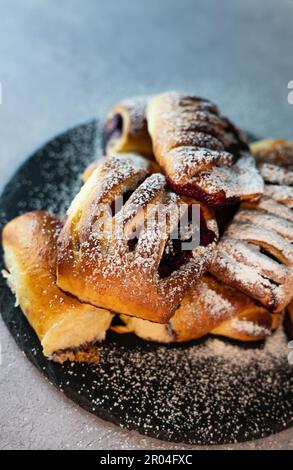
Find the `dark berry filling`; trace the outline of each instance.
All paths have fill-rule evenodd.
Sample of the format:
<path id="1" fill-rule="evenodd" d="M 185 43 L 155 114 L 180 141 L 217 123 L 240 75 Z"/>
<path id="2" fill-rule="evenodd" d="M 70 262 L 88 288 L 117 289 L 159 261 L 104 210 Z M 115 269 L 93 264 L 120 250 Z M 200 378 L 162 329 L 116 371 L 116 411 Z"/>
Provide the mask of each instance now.
<path id="1" fill-rule="evenodd" d="M 175 271 L 179 269 L 185 264 L 192 258 L 192 250 L 183 250 L 182 244 L 187 242 L 191 242 L 191 237 L 184 239 L 184 236 L 177 239 L 172 239 L 172 237 L 167 241 L 163 255 L 158 268 L 158 273 L 160 278 L 165 278 L 171 275 Z M 215 241 L 216 239 L 216 235 L 213 231 L 208 228 L 202 209 L 200 212 L 200 246 L 206 246 Z M 191 221 L 191 215 L 192 213 L 190 205 L 189 211 L 190 223 Z"/>

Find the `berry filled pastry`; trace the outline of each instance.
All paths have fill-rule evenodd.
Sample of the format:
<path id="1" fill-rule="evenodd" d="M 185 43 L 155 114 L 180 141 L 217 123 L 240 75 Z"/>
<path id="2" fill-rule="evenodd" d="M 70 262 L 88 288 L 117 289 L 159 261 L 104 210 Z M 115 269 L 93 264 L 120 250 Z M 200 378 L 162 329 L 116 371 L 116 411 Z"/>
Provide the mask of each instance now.
<path id="1" fill-rule="evenodd" d="M 67 360 L 83 362 L 98 362 L 99 357 L 97 348 L 93 345 L 98 341 L 102 341 L 112 321 L 113 315 L 105 310 L 81 303 L 76 299 L 62 292 L 56 285 L 56 244 L 59 222 L 57 218 L 41 211 L 37 211 L 22 215 L 8 223 L 3 230 L 3 242 L 6 270 L 4 274 L 10 287 L 16 296 L 16 304 L 20 306 L 27 319 L 41 341 L 44 355 L 48 358 L 61 363 Z"/>
<path id="2" fill-rule="evenodd" d="M 124 315 L 119 316 L 124 324 L 113 326 L 112 329 L 118 333 L 127 333 L 132 332 L 143 339 L 162 343 L 183 342 L 199 338 L 209 333 L 223 336 L 242 341 L 257 341 L 262 340 L 271 333 L 271 331 L 279 326 L 281 316 L 277 314 L 271 314 L 267 309 L 256 303 L 251 298 L 214 278 L 210 275 L 204 275 L 188 293 L 182 301 L 178 309 L 166 325 L 157 324 L 137 318 Z"/>
<path id="3" fill-rule="evenodd" d="M 263 192 L 263 181 L 255 165 L 255 161 L 250 153 L 244 134 L 239 130 L 226 118 L 221 115 L 217 107 L 209 101 L 198 97 L 173 92 L 156 96 L 149 100 L 146 113 L 149 133 L 152 140 L 154 155 L 165 174 L 171 187 L 178 193 L 190 196 L 202 201 L 209 205 L 218 206 L 238 200 L 251 200 L 258 199 Z"/>
<path id="4" fill-rule="evenodd" d="M 152 143 L 148 133 L 145 113 L 146 107 L 149 97 L 145 96 L 139 96 L 123 100 L 116 105 L 107 116 L 105 120 L 103 133 L 105 150 L 107 155 L 113 155 L 117 153 L 122 153 L 133 152 L 148 156 L 152 156 Z"/>
<path id="5" fill-rule="evenodd" d="M 260 172 L 265 182 L 265 187 L 264 194 L 272 198 L 278 202 L 285 205 L 290 209 L 293 209 L 293 142 L 277 139 L 257 141 L 251 145 L 251 149 L 257 161 Z"/>
<path id="6" fill-rule="evenodd" d="M 104 159 L 91 173 L 85 184 L 70 206 L 58 239 L 58 262 L 57 283 L 61 289 L 75 296 L 84 302 L 116 312 L 139 317 L 159 323 L 166 323 L 174 313 L 185 294 L 207 268 L 212 259 L 217 238 L 217 225 L 210 210 L 193 199 L 179 196 L 168 190 L 165 177 L 158 173 L 150 174 L 150 163 L 142 157 L 121 155 Z M 195 207 L 199 208 L 200 230 L 190 223 L 191 210 Z M 198 243 L 193 246 L 189 241 L 195 237 L 195 229 L 198 229 Z M 173 236 L 180 224 L 184 226 L 177 238 Z M 185 217 L 185 225 L 181 223 Z"/>

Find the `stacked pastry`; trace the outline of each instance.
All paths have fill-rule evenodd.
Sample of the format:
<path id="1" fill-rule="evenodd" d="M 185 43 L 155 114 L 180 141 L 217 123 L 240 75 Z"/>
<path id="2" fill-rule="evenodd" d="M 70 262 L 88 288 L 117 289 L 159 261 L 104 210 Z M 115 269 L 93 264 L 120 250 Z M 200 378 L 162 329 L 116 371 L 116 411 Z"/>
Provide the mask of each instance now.
<path id="1" fill-rule="evenodd" d="M 166 93 L 160 96 L 134 98 L 117 104 L 106 118 L 104 127 L 105 157 L 96 161 L 85 170 L 83 187 L 74 199 L 63 219 L 39 211 L 23 215 L 7 224 L 3 232 L 3 243 L 7 270 L 5 274 L 22 310 L 39 337 L 46 357 L 61 362 L 65 360 L 98 361 L 97 341 L 103 340 L 109 327 L 118 333 L 132 332 L 145 339 L 166 343 L 188 341 L 210 333 L 244 341 L 262 340 L 280 325 L 282 314 L 293 298 L 293 264 L 292 159 L 293 145 L 285 142 L 266 142 L 256 144 L 249 149 L 245 136 L 208 100 L 178 93 Z M 216 215 L 221 214 L 221 233 L 220 239 Z"/>

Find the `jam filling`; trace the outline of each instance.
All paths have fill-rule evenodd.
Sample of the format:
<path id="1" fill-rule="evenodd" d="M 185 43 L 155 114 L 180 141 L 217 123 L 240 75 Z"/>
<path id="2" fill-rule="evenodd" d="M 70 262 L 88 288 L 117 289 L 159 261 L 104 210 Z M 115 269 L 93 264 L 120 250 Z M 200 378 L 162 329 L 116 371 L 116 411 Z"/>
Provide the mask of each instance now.
<path id="1" fill-rule="evenodd" d="M 116 113 L 113 117 L 108 120 L 107 121 L 104 126 L 104 145 L 106 146 L 109 141 L 113 139 L 117 139 L 121 136 L 123 129 L 123 119 L 121 115 Z"/>

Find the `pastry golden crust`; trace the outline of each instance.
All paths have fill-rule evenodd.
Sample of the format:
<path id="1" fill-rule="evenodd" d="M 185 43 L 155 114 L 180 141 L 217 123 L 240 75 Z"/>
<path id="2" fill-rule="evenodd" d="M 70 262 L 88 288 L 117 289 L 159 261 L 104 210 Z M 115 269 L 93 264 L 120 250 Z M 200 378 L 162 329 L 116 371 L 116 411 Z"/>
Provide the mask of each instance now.
<path id="1" fill-rule="evenodd" d="M 201 246 L 182 251 L 180 240 L 174 245 L 170 235 L 179 223 L 181 209 L 186 210 L 193 204 L 199 204 L 195 200 L 181 197 L 167 190 L 165 176 L 157 173 L 148 176 L 149 163 L 141 157 L 107 157 L 91 175 L 72 203 L 58 241 L 58 264 L 57 283 L 61 289 L 74 295 L 82 301 L 120 313 L 136 316 L 159 323 L 165 323 L 173 314 L 187 291 L 206 269 L 212 258 L 217 237 L 217 226 L 212 214 L 205 206 L 201 205 Z M 118 210 L 113 210 L 113 203 L 122 195 L 129 197 Z"/>
<path id="2" fill-rule="evenodd" d="M 176 192 L 194 197 L 201 200 L 209 205 L 222 205 L 235 199 L 248 200 L 259 198 L 263 191 L 263 181 L 256 168 L 254 159 L 250 153 L 244 135 L 226 118 L 221 115 L 216 106 L 207 100 L 178 93 L 166 93 L 152 98 L 149 102 L 147 108 L 147 116 L 148 128 L 153 144 L 153 149 L 156 159 L 164 171 L 170 184 Z"/>
<path id="3" fill-rule="evenodd" d="M 117 153 L 133 152 L 148 156 L 152 156 L 152 143 L 148 133 L 145 112 L 149 96 L 137 96 L 122 101 L 115 105 L 111 111 L 106 117 L 104 125 L 104 141 L 106 153 L 108 155 L 113 155 Z"/>
<path id="4" fill-rule="evenodd" d="M 61 291 L 56 285 L 56 235 L 59 228 L 59 223 L 57 218 L 41 211 L 25 214 L 13 220 L 6 225 L 3 231 L 3 244 L 5 256 L 5 264 L 8 271 L 5 275 L 12 290 L 15 294 L 17 303 L 40 339 L 45 356 L 58 362 L 69 360 L 96 362 L 98 358 L 97 348 L 92 348 L 93 344 L 104 339 L 105 334 L 111 323 L 113 315 L 105 310 L 96 308 L 82 303 Z"/>
<path id="5" fill-rule="evenodd" d="M 144 166 L 148 174 L 159 172 L 159 165 L 153 160 L 149 160 L 147 159 L 141 160 L 141 156 L 135 153 L 123 153 L 119 154 L 120 159 L 121 158 L 123 157 L 131 161 L 132 159 L 134 166 L 136 161 L 144 161 Z M 99 158 L 88 165 L 88 166 L 84 171 L 82 175 L 82 179 L 84 183 L 88 180 L 91 175 L 99 166 L 103 164 L 103 158 Z"/>
<path id="6" fill-rule="evenodd" d="M 243 204 L 231 223 L 227 228 L 217 247 L 215 259 L 210 267 L 210 272 L 221 280 L 259 301 L 266 307 L 274 312 L 281 312 L 290 301 L 293 295 L 293 223 L 291 217 L 286 217 L 287 209 L 272 199 L 265 197 L 260 202 Z"/>
<path id="7" fill-rule="evenodd" d="M 188 292 L 177 311 L 166 325 L 157 324 L 137 318 L 122 315 L 121 319 L 125 325 L 112 326 L 115 332 L 122 333 L 132 332 L 144 339 L 164 343 L 183 342 L 199 338 L 209 333 L 223 336 L 242 341 L 258 341 L 263 339 L 271 333 L 272 328 L 277 328 L 279 321 L 279 315 L 272 315 L 263 307 L 255 303 L 251 298 L 220 282 L 210 275 L 204 275 L 196 284 L 193 289 Z"/>

